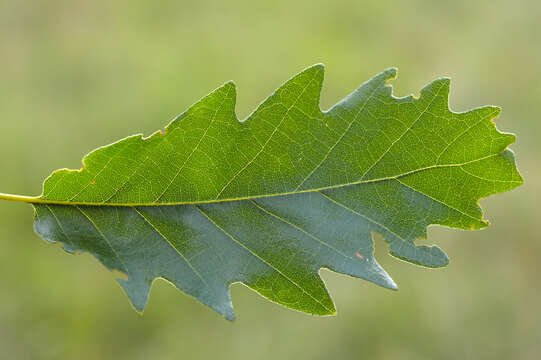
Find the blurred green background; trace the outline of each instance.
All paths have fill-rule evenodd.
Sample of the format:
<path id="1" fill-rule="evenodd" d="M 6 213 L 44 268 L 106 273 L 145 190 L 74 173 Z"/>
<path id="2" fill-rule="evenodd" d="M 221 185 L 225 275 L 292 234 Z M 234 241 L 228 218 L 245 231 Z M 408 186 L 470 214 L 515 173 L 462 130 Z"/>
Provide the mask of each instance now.
<path id="1" fill-rule="evenodd" d="M 539 102 L 541 98 L 541 1 L 504 1 L 276 1 L 66 1 L 0 0 L 0 192 L 40 195 L 42 180 L 58 167 L 80 168 L 84 153 L 133 133 L 151 134 L 210 91 L 232 78 L 238 86 L 238 116 L 243 118 L 288 77 L 319 61 L 327 66 L 321 106 L 326 109 L 377 72 L 391 66 L 399 66 L 399 77 L 394 83 L 395 95 L 407 96 L 438 76 L 451 76 L 451 106 L 456 112 L 491 103 L 504 107 L 496 123 L 501 130 L 517 133 L 518 141 L 513 145 L 526 185 L 510 193 L 494 196 L 480 202 L 493 225 L 484 231 L 467 232 L 431 226 L 428 243 L 436 242 L 451 256 L 451 264 L 445 269 L 431 270 L 410 265 L 388 256 L 383 242 L 376 242 L 378 259 L 401 288 L 396 293 L 355 278 L 321 271 L 340 311 L 336 317 L 317 318 L 279 307 L 239 284 L 231 289 L 238 319 L 233 324 L 162 281 L 156 281 L 144 317 L 134 313 L 112 274 L 89 255 L 72 256 L 38 238 L 32 231 L 32 208 L 23 204 L 0 202 L 0 359 L 187 359 L 196 358 L 253 359 L 535 359 L 541 358 L 540 208 L 541 193 Z"/>

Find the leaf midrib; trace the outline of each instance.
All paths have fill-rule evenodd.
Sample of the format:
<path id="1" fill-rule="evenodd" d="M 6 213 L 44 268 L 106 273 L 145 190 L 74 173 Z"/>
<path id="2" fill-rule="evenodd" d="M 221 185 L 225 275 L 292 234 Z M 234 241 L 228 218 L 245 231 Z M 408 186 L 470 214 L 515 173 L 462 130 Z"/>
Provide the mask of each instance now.
<path id="1" fill-rule="evenodd" d="M 4 200 L 35 204 L 61 205 L 78 206 L 100 206 L 123 207 L 150 206 L 164 206 L 187 205 L 209 204 L 257 199 L 263 198 L 292 195 L 336 189 L 351 186 L 370 183 L 374 183 L 399 179 L 406 176 L 421 172 L 439 168 L 462 167 L 480 161 L 501 155 L 501 153 L 495 153 L 462 163 L 446 164 L 436 164 L 412 170 L 404 173 L 386 177 L 350 182 L 310 189 L 278 193 L 250 195 L 231 198 L 201 200 L 193 201 L 185 201 L 161 203 L 155 203 L 151 202 L 145 203 L 122 203 L 100 202 L 71 201 L 61 200 L 43 199 L 41 196 L 37 197 L 0 193 L 0 200 Z M 498 180 L 498 182 L 521 183 L 520 181 L 514 180 Z M 489 181 L 497 181 L 490 178 Z"/>

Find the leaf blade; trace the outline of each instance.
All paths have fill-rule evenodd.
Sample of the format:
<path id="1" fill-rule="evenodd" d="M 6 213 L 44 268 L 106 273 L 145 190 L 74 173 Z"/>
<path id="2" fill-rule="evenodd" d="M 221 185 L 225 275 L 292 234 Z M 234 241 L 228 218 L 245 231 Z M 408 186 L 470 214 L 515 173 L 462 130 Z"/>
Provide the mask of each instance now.
<path id="1" fill-rule="evenodd" d="M 438 246 L 417 246 L 414 240 L 426 237 L 426 226 L 437 224 L 464 229 L 476 229 L 488 226 L 477 203 L 480 198 L 514 188 L 522 183 L 512 152 L 506 149 L 514 140 L 514 135 L 500 133 L 491 121 L 499 115 L 499 107 L 483 107 L 459 114 L 448 109 L 449 79 L 438 79 L 423 88 L 419 97 L 394 98 L 388 82 L 396 77 L 396 69 L 389 69 L 372 78 L 328 111 L 320 111 L 319 100 L 323 79 L 323 67 L 317 64 L 294 76 L 269 97 L 242 123 L 235 116 L 236 87 L 228 82 L 188 109 L 160 132 L 145 138 L 137 134 L 86 155 L 82 170 L 58 170 L 45 181 L 43 195 L 34 202 L 36 210 L 35 231 L 47 240 L 63 242 L 66 250 L 92 252 L 108 269 L 123 271 L 128 277 L 119 281 L 138 311 L 144 310 L 153 279 L 163 278 L 231 320 L 234 316 L 229 290 L 232 283 L 242 282 L 270 300 L 300 311 L 321 315 L 335 314 L 335 307 L 318 272 L 322 267 L 365 279 L 394 290 L 397 286 L 373 257 L 372 232 L 383 234 L 393 256 L 422 266 L 442 267 L 450 261 Z"/>

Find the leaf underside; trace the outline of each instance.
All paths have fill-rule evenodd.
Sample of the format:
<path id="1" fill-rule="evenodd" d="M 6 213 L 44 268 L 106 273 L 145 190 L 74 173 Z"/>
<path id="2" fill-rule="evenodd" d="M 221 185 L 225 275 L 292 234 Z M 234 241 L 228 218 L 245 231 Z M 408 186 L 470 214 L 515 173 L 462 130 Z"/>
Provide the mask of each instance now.
<path id="1" fill-rule="evenodd" d="M 429 268 L 447 265 L 449 257 L 437 246 L 417 246 L 414 240 L 426 237 L 426 227 L 432 223 L 469 230 L 487 227 L 477 200 L 492 194 L 507 191 L 523 183 L 510 150 L 506 149 L 515 136 L 498 132 L 492 121 L 499 113 L 499 108 L 487 106 L 459 114 L 448 110 L 449 79 L 437 79 L 422 89 L 419 97 L 394 98 L 388 82 L 397 75 L 393 68 L 376 75 L 328 111 L 320 111 L 319 98 L 324 74 L 323 65 L 315 65 L 294 76 L 261 104 L 244 122 L 235 116 L 235 85 L 228 82 L 189 108 L 164 129 L 146 138 L 136 135 L 98 149 L 84 157 L 82 170 L 57 170 L 45 181 L 43 195 L 35 201 L 35 231 L 48 241 L 61 242 L 68 252 L 90 252 L 107 268 L 125 273 L 127 278 L 118 280 L 138 312 L 145 308 L 153 279 L 162 277 L 227 318 L 234 318 L 229 286 L 240 281 L 272 301 L 297 310 L 318 315 L 335 314 L 335 307 L 318 272 L 322 267 L 371 281 L 386 288 L 396 289 L 396 284 L 374 259 L 372 233 L 380 233 L 389 245 L 391 255 Z"/>

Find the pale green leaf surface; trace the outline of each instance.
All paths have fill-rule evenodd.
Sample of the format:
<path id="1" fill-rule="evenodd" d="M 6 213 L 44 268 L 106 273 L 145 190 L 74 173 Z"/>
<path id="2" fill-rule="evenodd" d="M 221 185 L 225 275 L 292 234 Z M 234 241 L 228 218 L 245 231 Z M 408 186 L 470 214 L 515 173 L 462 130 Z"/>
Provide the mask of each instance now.
<path id="1" fill-rule="evenodd" d="M 128 275 L 119 281 L 137 310 L 144 310 L 153 279 L 163 278 L 230 319 L 234 318 L 229 286 L 240 281 L 274 302 L 302 311 L 322 315 L 335 313 L 335 307 L 317 271 L 322 267 L 368 280 L 395 290 L 396 284 L 374 259 L 372 233 L 382 234 L 394 256 L 419 265 L 438 267 L 448 264 L 448 256 L 437 246 L 417 246 L 414 239 L 425 238 L 427 225 L 439 224 L 462 229 L 478 229 L 486 226 L 477 200 L 489 195 L 509 190 L 523 183 L 508 146 L 515 136 L 498 132 L 492 121 L 499 114 L 499 108 L 489 106 L 462 113 L 451 112 L 448 107 L 449 79 L 438 79 L 422 89 L 419 97 L 395 98 L 387 82 L 395 77 L 395 68 L 377 75 L 325 113 L 320 110 L 319 99 L 323 78 L 323 66 L 316 65 L 293 77 L 268 98 L 243 122 L 235 116 L 236 87 L 229 82 L 198 102 L 159 132 L 147 138 L 137 135 L 98 149 L 85 157 L 82 170 L 58 170 L 45 181 L 43 195 L 31 201 L 36 208 L 35 229 L 45 240 L 62 242 L 68 252 L 89 252 L 107 267 Z"/>

